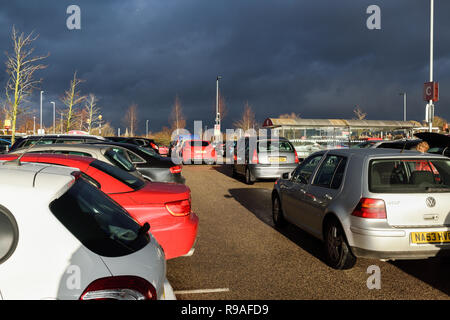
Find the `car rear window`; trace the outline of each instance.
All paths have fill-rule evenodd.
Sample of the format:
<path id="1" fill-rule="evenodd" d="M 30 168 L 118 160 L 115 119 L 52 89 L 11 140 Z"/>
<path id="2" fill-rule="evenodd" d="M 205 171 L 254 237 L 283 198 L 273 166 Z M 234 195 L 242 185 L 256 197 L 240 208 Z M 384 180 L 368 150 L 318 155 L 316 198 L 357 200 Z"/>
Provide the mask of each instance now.
<path id="1" fill-rule="evenodd" d="M 99 170 L 104 172 L 122 182 L 130 187 L 135 190 L 141 189 L 145 185 L 144 181 L 119 168 L 99 160 L 95 160 L 89 165 Z"/>
<path id="2" fill-rule="evenodd" d="M 450 192 L 450 160 L 438 159 L 429 159 L 424 158 L 420 159 L 388 159 L 372 160 L 369 164 L 369 191 L 376 193 L 412 193 L 435 192 Z"/>
<path id="3" fill-rule="evenodd" d="M 196 146 L 206 147 L 210 145 L 211 144 L 207 141 L 189 141 L 191 142 L 186 144 L 190 144 L 191 147 L 198 147 Z"/>
<path id="4" fill-rule="evenodd" d="M 109 257 L 117 257 L 127 255 L 135 252 L 141 249 L 150 242 L 150 238 L 146 232 L 141 232 L 141 228 L 139 224 L 129 216 L 127 212 L 110 198 L 80 177 L 75 183 L 64 195 L 50 203 L 50 210 L 59 221 L 85 246 L 90 250 L 99 255 Z"/>
<path id="5" fill-rule="evenodd" d="M 55 139 L 39 139 L 41 140 L 34 139 L 30 139 L 25 141 L 19 146 L 20 148 L 25 147 L 36 145 L 44 145 L 51 144 L 55 143 Z"/>
<path id="6" fill-rule="evenodd" d="M 130 162 L 124 150 L 120 148 L 116 148 L 115 147 L 108 149 L 105 153 L 105 157 L 111 161 L 113 163 L 124 170 L 129 171 L 135 171 L 135 168 L 132 162 Z"/>
<path id="7" fill-rule="evenodd" d="M 292 152 L 295 150 L 294 149 L 291 143 L 287 141 L 279 140 L 264 140 L 258 142 L 258 148 L 259 152 Z"/>
<path id="8" fill-rule="evenodd" d="M 144 153 L 150 156 L 155 157 L 159 157 L 159 154 L 155 153 L 157 152 L 153 150 L 155 149 L 140 147 L 138 147 L 138 151 L 139 150 Z"/>

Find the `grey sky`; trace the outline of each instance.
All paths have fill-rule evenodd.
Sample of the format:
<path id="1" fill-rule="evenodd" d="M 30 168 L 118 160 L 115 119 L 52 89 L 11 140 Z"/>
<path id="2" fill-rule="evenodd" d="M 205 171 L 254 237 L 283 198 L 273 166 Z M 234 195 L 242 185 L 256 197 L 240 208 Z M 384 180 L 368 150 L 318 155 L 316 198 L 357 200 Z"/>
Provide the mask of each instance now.
<path id="1" fill-rule="evenodd" d="M 179 95 L 190 128 L 197 119 L 210 127 L 214 123 L 215 77 L 222 74 L 221 88 L 229 110 L 223 126 L 230 127 L 241 114 L 246 100 L 251 104 L 259 121 L 285 113 L 295 112 L 305 118 L 352 118 L 355 105 L 363 109 L 370 119 L 403 119 L 403 101 L 398 92 L 406 91 L 408 95 L 408 119 L 423 120 L 425 102 L 421 101 L 423 83 L 428 81 L 429 63 L 429 0 L 389 0 L 377 1 L 355 0 L 319 0 L 315 1 L 293 0 L 126 0 L 79 1 L 51 0 L 1 1 L 0 20 L 0 45 L 3 52 L 12 50 L 9 35 L 13 24 L 25 34 L 34 30 L 40 37 L 35 44 L 37 54 L 52 54 L 46 61 L 48 68 L 39 74 L 43 79 L 42 88 L 45 92 L 45 123 L 51 124 L 51 100 L 61 105 L 59 98 L 67 88 L 75 69 L 86 82 L 80 87 L 83 93 L 96 93 L 105 119 L 111 121 L 114 127 L 123 127 L 121 120 L 127 106 L 133 102 L 139 105 L 140 129 L 144 133 L 146 119 L 150 120 L 150 129 L 155 132 L 167 123 L 175 95 Z M 435 23 L 435 79 L 440 82 L 440 100 L 436 105 L 436 114 L 450 120 L 450 95 L 447 89 L 450 85 L 450 1 L 437 0 Z M 66 28 L 66 7 L 75 3 L 81 7 L 81 31 L 71 31 Z M 367 7 L 373 3 L 381 7 L 381 30 L 366 29 Z M 33 96 L 34 107 L 38 108 L 39 94 L 37 90 Z M 5 83 L 7 73 L 1 73 L 0 82 Z"/>

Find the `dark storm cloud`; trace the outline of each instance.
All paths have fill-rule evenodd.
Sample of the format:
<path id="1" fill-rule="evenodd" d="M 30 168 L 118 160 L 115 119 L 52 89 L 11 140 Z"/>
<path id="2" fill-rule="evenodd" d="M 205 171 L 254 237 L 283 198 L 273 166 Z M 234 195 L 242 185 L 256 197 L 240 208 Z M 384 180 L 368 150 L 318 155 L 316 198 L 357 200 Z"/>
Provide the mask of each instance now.
<path id="1" fill-rule="evenodd" d="M 421 97 L 423 82 L 428 81 L 429 41 L 429 2 L 420 0 L 373 1 L 233 0 L 175 0 L 155 1 L 143 0 L 113 1 L 24 1 L 2 1 L 0 38 L 3 51 L 10 50 L 9 34 L 13 24 L 23 32 L 36 31 L 40 36 L 36 43 L 36 54 L 52 53 L 46 61 L 48 68 L 39 74 L 45 79 L 41 87 L 46 93 L 46 101 L 54 101 L 66 90 L 75 69 L 85 82 L 80 89 L 85 93 L 93 92 L 99 97 L 104 116 L 116 127 L 123 126 L 121 119 L 127 106 L 135 101 L 139 106 L 140 124 L 143 129 L 148 118 L 154 131 L 166 125 L 174 98 L 178 94 L 191 127 L 193 120 L 203 120 L 209 127 L 213 125 L 215 96 L 215 76 L 222 74 L 221 88 L 227 102 L 228 114 L 223 124 L 229 127 L 241 114 L 245 101 L 249 101 L 261 122 L 265 117 L 294 112 L 306 118 L 351 118 L 354 106 L 359 105 L 371 119 L 402 119 L 402 100 L 398 92 L 408 91 L 408 115 L 410 119 L 423 120 L 424 104 Z M 440 82 L 441 100 L 437 105 L 436 114 L 450 119 L 448 88 L 450 84 L 450 23 L 447 18 L 450 8 L 450 3 L 437 0 L 435 23 L 435 78 Z M 80 5 L 82 18 L 80 31 L 69 31 L 66 27 L 66 8 L 71 4 Z M 381 7 L 381 30 L 370 31 L 366 27 L 366 8 L 373 3 Z M 33 97 L 35 108 L 39 99 L 37 90 Z"/>

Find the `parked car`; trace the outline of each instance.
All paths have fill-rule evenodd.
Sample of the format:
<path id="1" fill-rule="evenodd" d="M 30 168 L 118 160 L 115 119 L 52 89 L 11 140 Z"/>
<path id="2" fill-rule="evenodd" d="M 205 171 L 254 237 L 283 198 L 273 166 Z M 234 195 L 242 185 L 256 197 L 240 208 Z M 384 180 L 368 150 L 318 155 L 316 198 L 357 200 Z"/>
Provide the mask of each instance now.
<path id="1" fill-rule="evenodd" d="M 428 151 L 430 153 L 439 154 L 443 155 L 447 157 L 450 157 L 450 136 L 442 134 L 430 132 L 419 132 L 421 133 L 416 133 L 415 136 L 422 140 L 420 141 L 425 141 L 429 144 L 430 148 Z"/>
<path id="2" fill-rule="evenodd" d="M 330 266 L 337 269 L 351 268 L 355 263 L 357 257 L 388 260 L 403 259 L 418 259 L 450 254 L 450 159 L 437 155 L 387 149 L 344 149 L 318 152 L 305 159 L 292 173 L 288 173 L 276 182 L 272 194 L 273 223 L 279 228 L 288 222 L 296 225 L 324 242 L 325 255 Z"/>
<path id="3" fill-rule="evenodd" d="M 99 136 L 89 135 L 60 134 L 59 134 L 54 135 L 39 135 L 25 136 L 17 138 L 14 144 L 11 146 L 10 151 L 14 151 L 20 148 L 26 148 L 35 145 L 45 145 L 57 143 L 66 144 L 77 144 L 84 143 L 90 141 L 106 141 L 103 137 Z"/>
<path id="4" fill-rule="evenodd" d="M 212 164 L 217 162 L 217 156 L 216 151 L 209 141 L 201 140 L 185 140 L 181 145 L 178 150 L 178 159 L 184 164 L 199 163 L 203 163 Z M 172 154 L 172 160 L 177 161 Z"/>
<path id="5" fill-rule="evenodd" d="M 246 184 L 252 184 L 259 179 L 277 179 L 284 173 L 291 172 L 296 168 L 299 161 L 297 153 L 293 145 L 288 139 L 280 137 L 273 138 L 261 137 L 254 138 L 254 142 L 248 137 L 240 139 L 236 145 L 236 149 L 234 152 L 235 162 L 233 165 L 233 176 L 240 175 L 244 175 Z"/>
<path id="6" fill-rule="evenodd" d="M 136 145 L 147 148 L 150 148 L 154 150 L 159 154 L 159 147 L 153 139 L 142 138 L 138 137 L 106 137 L 106 139 L 115 142 L 127 143 Z"/>
<path id="7" fill-rule="evenodd" d="M 414 134 L 418 139 L 405 139 L 389 141 L 376 141 L 375 143 L 365 146 L 369 148 L 384 148 L 393 149 L 410 150 L 414 150 L 419 143 L 423 141 L 427 142 L 430 148 L 427 153 L 441 154 L 450 157 L 450 136 L 442 134 L 430 132 L 421 132 Z"/>
<path id="8" fill-rule="evenodd" d="M 0 154 L 7 153 L 8 153 L 11 147 L 11 141 L 6 139 L 0 138 Z"/>
<path id="9" fill-rule="evenodd" d="M 182 167 L 174 163 L 170 158 L 162 157 L 152 149 L 142 147 L 134 144 L 113 142 L 93 142 L 88 144 L 117 146 L 125 149 L 129 159 L 140 173 L 147 179 L 154 182 L 162 182 L 185 183 L 185 179 L 182 175 Z"/>
<path id="10" fill-rule="evenodd" d="M 317 151 L 323 150 L 324 149 L 321 145 L 314 141 L 309 141 L 305 140 L 305 141 L 296 142 L 294 146 L 300 160 L 302 160 L 309 156 L 311 154 Z"/>
<path id="11" fill-rule="evenodd" d="M 166 278 L 166 265 L 163 251 L 152 235 L 148 233 L 148 226 L 141 226 L 128 215 L 126 211 L 102 192 L 83 179 L 79 171 L 73 168 L 41 164 L 9 162 L 0 164 L 0 228 L 1 232 L 0 251 L 0 298 L 7 300 L 76 299 L 86 300 L 99 299 L 135 300 L 152 299 L 175 299 L 172 288 Z"/>
<path id="12" fill-rule="evenodd" d="M 57 154 L 76 155 L 90 157 L 103 161 L 118 167 L 123 170 L 124 170 L 138 178 L 145 179 L 139 171 L 138 172 L 129 157 L 127 150 L 122 147 L 109 145 L 81 144 L 64 144 L 54 143 L 56 144 L 42 145 L 32 145 L 31 147 L 16 149 L 9 153 L 48 153 Z"/>
<path id="13" fill-rule="evenodd" d="M 79 169 L 82 173 L 84 178 L 109 196 L 129 212 L 132 217 L 142 225 L 149 223 L 151 227 L 151 232 L 164 249 L 166 256 L 166 260 L 181 256 L 193 251 L 193 246 L 197 235 L 198 223 L 198 217 L 191 209 L 191 191 L 186 185 L 145 182 L 112 165 L 93 158 L 58 154 L 29 154 L 21 156 L 21 162 L 35 162 L 66 166 Z M 0 160 L 13 160 L 18 158 L 18 154 L 0 155 Z"/>

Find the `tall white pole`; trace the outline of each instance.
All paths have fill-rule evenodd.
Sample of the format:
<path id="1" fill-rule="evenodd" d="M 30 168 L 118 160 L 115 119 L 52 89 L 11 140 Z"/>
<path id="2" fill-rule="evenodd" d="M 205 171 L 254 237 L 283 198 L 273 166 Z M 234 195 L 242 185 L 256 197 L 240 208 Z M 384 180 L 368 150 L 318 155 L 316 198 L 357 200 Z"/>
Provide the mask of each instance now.
<path id="1" fill-rule="evenodd" d="M 404 96 L 404 121 L 407 121 L 407 94 L 405 91 Z"/>
<path id="2" fill-rule="evenodd" d="M 52 105 L 53 103 L 53 132 L 55 135 L 56 131 L 56 111 L 55 102 L 51 102 Z"/>
<path id="3" fill-rule="evenodd" d="M 149 120 L 146 120 L 146 138 L 148 138 L 148 124 Z"/>
<path id="4" fill-rule="evenodd" d="M 434 47 L 434 0 L 430 0 L 430 78 L 429 82 L 433 82 L 433 53 Z M 429 118 L 429 132 L 432 132 L 432 126 L 434 111 L 434 107 L 433 102 L 431 99 L 429 102 L 429 109 L 430 113 Z"/>
<path id="5" fill-rule="evenodd" d="M 40 91 L 40 128 L 41 130 L 43 126 L 42 111 L 42 106 L 43 96 L 42 96 L 44 92 L 45 91 Z"/>

